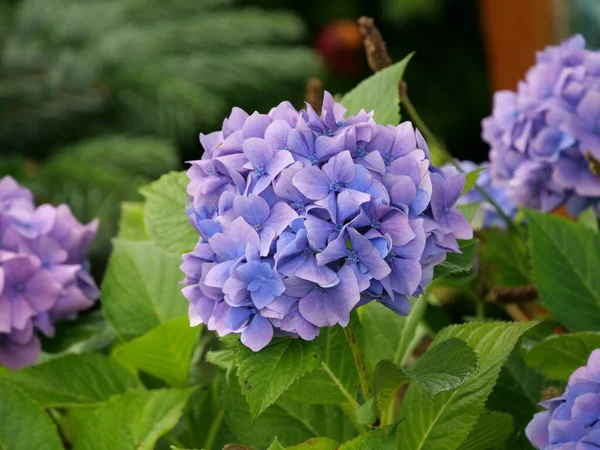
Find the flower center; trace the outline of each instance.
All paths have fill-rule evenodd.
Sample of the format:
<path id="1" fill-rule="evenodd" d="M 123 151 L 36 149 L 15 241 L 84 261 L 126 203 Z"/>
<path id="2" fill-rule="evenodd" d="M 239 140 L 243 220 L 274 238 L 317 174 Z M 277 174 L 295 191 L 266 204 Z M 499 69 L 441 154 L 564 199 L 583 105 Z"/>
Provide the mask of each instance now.
<path id="1" fill-rule="evenodd" d="M 366 147 L 364 146 L 359 146 L 357 149 L 357 153 L 359 157 L 365 157 L 367 154 Z"/>
<path id="2" fill-rule="evenodd" d="M 336 223 L 335 226 L 335 231 L 340 232 L 342 230 L 343 226 L 343 224 L 341 223 Z"/>
<path id="3" fill-rule="evenodd" d="M 372 228 L 379 229 L 381 224 L 379 220 L 373 219 L 370 225 Z"/>
<path id="4" fill-rule="evenodd" d="M 444 207 L 443 211 L 446 213 L 450 212 L 449 211 L 449 207 L 445 206 L 447 207 Z"/>
<path id="5" fill-rule="evenodd" d="M 391 164 L 396 158 L 395 156 L 388 153 L 384 158 L 385 164 L 386 166 L 390 166 Z"/>
<path id="6" fill-rule="evenodd" d="M 349 261 L 356 263 L 360 262 L 358 257 L 355 253 L 354 251 L 349 251 L 346 260 Z"/>
<path id="7" fill-rule="evenodd" d="M 283 145 L 285 146 L 279 147 L 279 150 L 289 150 L 288 146 L 287 145 Z"/>
<path id="8" fill-rule="evenodd" d="M 333 130 L 328 128 L 327 129 L 323 129 L 323 135 L 330 137 L 333 136 Z"/>
<path id="9" fill-rule="evenodd" d="M 309 160 L 313 166 L 319 162 L 319 158 L 316 154 L 312 154 L 309 158 Z"/>
<path id="10" fill-rule="evenodd" d="M 333 192 L 338 192 L 340 188 L 340 186 L 338 182 L 334 181 L 333 180 L 330 184 L 330 190 Z"/>
<path id="11" fill-rule="evenodd" d="M 343 127 L 345 124 L 344 120 L 339 120 L 341 121 L 338 121 L 336 125 L 339 127 Z"/>
<path id="12" fill-rule="evenodd" d="M 261 232 L 263 228 L 262 224 L 255 224 L 254 227 L 255 230 Z"/>
<path id="13" fill-rule="evenodd" d="M 307 261 L 311 259 L 314 255 L 312 250 L 308 247 L 306 247 L 303 251 L 302 255 L 305 259 Z"/>
<path id="14" fill-rule="evenodd" d="M 263 168 L 262 166 L 255 169 L 255 173 L 259 176 L 261 176 L 265 174 L 266 173 L 264 167 Z"/>
<path id="15" fill-rule="evenodd" d="M 21 284 L 16 285 L 15 289 L 19 292 L 21 293 L 25 292 L 25 285 L 21 283 Z"/>

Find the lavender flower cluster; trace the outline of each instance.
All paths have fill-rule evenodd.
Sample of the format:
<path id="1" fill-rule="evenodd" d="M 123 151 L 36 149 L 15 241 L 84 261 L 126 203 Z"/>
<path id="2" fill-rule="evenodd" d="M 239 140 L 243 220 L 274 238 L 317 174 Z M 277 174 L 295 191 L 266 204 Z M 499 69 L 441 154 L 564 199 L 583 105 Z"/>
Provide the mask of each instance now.
<path id="1" fill-rule="evenodd" d="M 490 158 L 493 181 L 499 186 L 506 186 L 510 196 L 519 206 L 549 211 L 565 204 L 571 216 L 576 216 L 584 209 L 592 205 L 600 215 L 600 86 L 600 51 L 586 51 L 584 38 L 577 35 L 557 46 L 551 46 L 537 54 L 537 63 L 528 72 L 524 81 L 520 82 L 516 93 L 511 91 L 500 91 L 495 94 L 493 115 L 483 120 L 483 138 L 491 145 Z"/>
<path id="2" fill-rule="evenodd" d="M 348 324 L 350 311 L 374 298 L 400 314 L 406 315 L 411 307 L 407 297 L 422 292 L 433 276 L 433 267 L 445 260 L 447 252 L 459 252 L 458 239 L 472 238 L 472 228 L 455 206 L 465 182 L 464 174 L 448 177 L 430 164 L 428 148 L 422 136 L 407 122 L 394 126 L 377 125 L 370 114 L 362 110 L 357 115 L 345 118 L 346 109 L 326 92 L 320 116 L 310 106 L 298 112 L 286 101 L 265 114 L 249 114 L 235 107 L 220 131 L 199 137 L 205 151 L 201 160 L 190 162 L 188 218 L 201 237 L 194 251 L 183 256 L 182 270 L 186 275 L 183 292 L 188 300 L 191 326 L 203 323 L 220 334 L 241 333 L 241 341 L 256 352 L 267 345 L 274 335 L 291 335 L 312 341 L 319 333 L 320 327 Z"/>
<path id="3" fill-rule="evenodd" d="M 36 208 L 30 191 L 19 186 L 10 175 L 0 179 L 0 365 L 13 369 L 17 369 L 35 362 L 40 351 L 40 344 L 36 331 L 51 337 L 54 331 L 54 324 L 70 317 L 77 312 L 90 307 L 99 296 L 98 288 L 85 267 L 85 254 L 97 230 L 97 220 L 85 226 L 79 223 L 66 205 L 55 207 L 45 204 Z"/>
<path id="4" fill-rule="evenodd" d="M 589 358 L 587 365 L 579 368 L 571 375 L 566 392 L 561 396 L 541 403 L 547 410 L 536 414 L 526 429 L 526 434 L 530 441 L 538 450 L 590 450 L 600 448 L 600 348 L 593 351 Z"/>
<path id="5" fill-rule="evenodd" d="M 471 161 L 464 160 L 459 163 L 463 172 L 467 173 L 479 170 L 476 186 L 482 189 L 501 209 L 507 217 L 514 219 L 517 212 L 517 207 L 514 202 L 510 199 L 506 188 L 495 186 L 492 180 L 489 164 L 488 162 L 477 164 Z M 474 227 L 488 228 L 492 227 L 497 228 L 505 228 L 507 224 L 505 220 L 498 211 L 474 186 L 459 199 L 457 206 L 475 203 L 479 203 L 478 217 L 472 221 Z M 452 176 L 460 172 L 451 164 L 449 163 L 441 167 L 447 176 Z"/>

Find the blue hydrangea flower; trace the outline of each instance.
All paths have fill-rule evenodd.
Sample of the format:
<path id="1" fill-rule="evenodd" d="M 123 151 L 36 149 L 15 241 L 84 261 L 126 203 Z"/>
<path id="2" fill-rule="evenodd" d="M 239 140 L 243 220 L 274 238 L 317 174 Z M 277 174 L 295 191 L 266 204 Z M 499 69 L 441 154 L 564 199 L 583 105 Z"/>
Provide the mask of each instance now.
<path id="1" fill-rule="evenodd" d="M 600 214 L 600 180 L 598 176 L 600 156 L 600 52 L 585 49 L 585 40 L 577 35 L 556 46 L 551 46 L 537 54 L 537 63 L 527 73 L 524 81 L 519 83 L 517 92 L 500 91 L 495 94 L 493 114 L 483 121 L 483 139 L 491 145 L 490 158 L 492 179 L 496 188 L 505 188 L 509 199 L 519 206 L 550 211 L 565 204 L 570 215 L 576 216 L 586 207 L 593 206 Z"/>
<path id="2" fill-rule="evenodd" d="M 562 396 L 540 403 L 547 410 L 536 414 L 526 429 L 526 435 L 535 448 L 542 450 L 592 450 L 600 448 L 600 349 L 593 351 L 589 358 L 587 365 L 579 368 L 571 375 L 565 392 Z"/>
<path id="3" fill-rule="evenodd" d="M 236 107 L 224 122 L 222 130 L 199 137 L 205 151 L 201 160 L 190 162 L 188 191 L 190 198 L 187 215 L 201 238 L 194 251 L 183 256 L 181 268 L 185 275 L 183 292 L 189 302 L 190 321 L 192 325 L 203 323 L 220 335 L 239 333 L 244 344 L 256 351 L 267 345 L 275 335 L 290 335 L 309 340 L 317 336 L 321 327 L 348 324 L 352 309 L 375 299 L 400 314 L 407 314 L 410 307 L 408 297 L 422 292 L 433 276 L 433 267 L 444 260 L 447 252 L 459 252 L 457 239 L 469 239 L 472 235 L 471 227 L 455 207 L 464 182 L 464 176 L 448 177 L 430 164 L 429 153 L 424 139 L 408 122 L 397 126 L 376 125 L 372 113 L 362 112 L 346 118 L 346 110 L 326 92 L 322 112 L 318 115 L 310 106 L 298 112 L 286 101 L 266 114 L 247 114 Z"/>
<path id="4" fill-rule="evenodd" d="M 85 226 L 76 220 L 67 206 L 42 205 L 36 208 L 30 191 L 20 186 L 9 176 L 0 179 L 0 365 L 15 369 L 34 363 L 40 351 L 40 345 L 36 332 L 51 336 L 56 322 L 70 318 L 79 311 L 90 307 L 99 296 L 99 291 L 88 271 L 85 259 L 88 248 L 96 234 L 97 220 Z"/>

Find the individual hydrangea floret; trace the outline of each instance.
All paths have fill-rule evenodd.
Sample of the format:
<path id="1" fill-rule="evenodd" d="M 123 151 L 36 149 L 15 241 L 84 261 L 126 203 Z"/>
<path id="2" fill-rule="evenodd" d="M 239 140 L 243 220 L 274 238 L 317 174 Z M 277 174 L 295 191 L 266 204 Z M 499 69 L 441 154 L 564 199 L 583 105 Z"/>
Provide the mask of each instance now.
<path id="1" fill-rule="evenodd" d="M 536 414 L 526 429 L 526 435 L 535 448 L 542 450 L 589 450 L 600 448 L 600 348 L 593 351 L 589 358 L 587 365 L 579 368 L 571 375 L 565 392 L 562 396 L 540 403 L 547 410 Z"/>
<path id="2" fill-rule="evenodd" d="M 188 191 L 190 202 L 186 213 L 200 237 L 196 249 L 183 256 L 182 270 L 185 274 L 183 293 L 189 301 L 189 315 L 192 326 L 203 323 L 220 335 L 239 333 L 244 344 L 257 352 L 275 336 L 288 335 L 313 340 L 322 327 L 348 324 L 352 309 L 373 300 L 379 301 L 400 314 L 407 314 L 410 308 L 408 297 L 422 292 L 433 276 L 433 267 L 445 260 L 447 252 L 460 252 L 457 240 L 472 238 L 471 226 L 455 207 L 464 184 L 464 175 L 448 176 L 430 164 L 428 148 L 421 134 L 408 122 L 395 126 L 376 125 L 372 113 L 362 112 L 346 118 L 346 109 L 325 92 L 322 112 L 318 115 L 310 106 L 298 112 L 286 101 L 266 114 L 248 114 L 235 107 L 219 131 L 199 137 L 204 150 L 202 159 L 190 162 Z"/>
<path id="3" fill-rule="evenodd" d="M 40 351 L 40 343 L 36 333 L 40 332 L 50 337 L 54 332 L 54 325 L 59 321 L 70 318 L 79 311 L 91 307 L 99 295 L 99 291 L 88 271 L 85 256 L 97 230 L 97 220 L 85 226 L 79 223 L 66 205 L 55 207 L 48 205 L 34 206 L 32 192 L 19 186 L 13 178 L 6 176 L 0 180 L 0 365 L 15 369 L 34 363 Z"/>
<path id="4" fill-rule="evenodd" d="M 549 211 L 565 205 L 570 215 L 577 216 L 584 208 L 593 207 L 600 215 L 600 51 L 586 50 L 584 38 L 577 35 L 556 46 L 550 46 L 537 54 L 537 62 L 527 73 L 524 81 L 519 82 L 517 92 L 500 91 L 495 94 L 493 113 L 483 121 L 483 138 L 491 147 L 490 156 L 492 177 L 495 186 L 507 188 L 509 196 L 518 206 Z"/>
<path id="5" fill-rule="evenodd" d="M 495 186 L 492 179 L 488 162 L 477 164 L 470 161 L 459 161 L 461 169 L 465 174 L 479 170 L 476 185 L 489 195 L 492 199 L 502 210 L 507 217 L 514 219 L 517 212 L 517 206 L 508 196 L 507 188 Z M 473 187 L 460 198 L 456 205 L 479 204 L 477 214 L 472 223 L 474 227 L 485 228 L 495 227 L 504 229 L 507 225 L 505 220 L 495 207 L 489 203 L 479 190 Z M 447 176 L 452 176 L 460 172 L 452 164 L 448 163 L 441 168 Z"/>

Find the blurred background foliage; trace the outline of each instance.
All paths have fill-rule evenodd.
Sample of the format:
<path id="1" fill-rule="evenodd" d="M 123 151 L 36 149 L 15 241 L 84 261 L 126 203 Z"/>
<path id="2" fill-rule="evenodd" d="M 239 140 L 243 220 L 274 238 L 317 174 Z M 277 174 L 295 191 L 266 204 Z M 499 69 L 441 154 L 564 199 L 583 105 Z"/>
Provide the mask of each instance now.
<path id="1" fill-rule="evenodd" d="M 184 169 L 184 161 L 201 157 L 197 133 L 217 130 L 233 105 L 263 112 L 286 99 L 301 107 L 307 78 L 317 75 L 330 92 L 346 92 L 369 73 L 356 20 L 361 15 L 373 16 L 388 45 L 391 58 L 397 61 L 413 50 L 417 52 L 406 73 L 411 99 L 427 123 L 460 159 L 486 160 L 487 150 L 480 139 L 480 120 L 490 113 L 493 84 L 487 69 L 490 57 L 486 45 L 486 26 L 480 10 L 495 0 L 310 0 L 299 2 L 283 0 L 0 0 L 0 175 L 11 174 L 33 189 L 39 202 L 69 203 L 80 221 L 101 218 L 101 228 L 93 249 L 92 264 L 100 277 L 110 248 L 110 238 L 116 234 L 120 202 L 140 200 L 138 187 L 173 169 Z M 569 14 L 561 18 L 563 31 L 582 30 L 592 45 L 600 46 L 600 2 L 594 0 L 567 1 Z M 552 0 L 534 0 L 536 4 L 556 2 Z"/>

